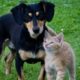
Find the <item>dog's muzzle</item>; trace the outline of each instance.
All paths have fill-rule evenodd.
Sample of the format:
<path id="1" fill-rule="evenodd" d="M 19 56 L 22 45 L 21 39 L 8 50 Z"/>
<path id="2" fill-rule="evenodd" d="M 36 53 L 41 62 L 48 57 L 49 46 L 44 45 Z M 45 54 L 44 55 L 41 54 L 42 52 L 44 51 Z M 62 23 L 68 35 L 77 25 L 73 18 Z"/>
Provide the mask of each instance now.
<path id="1" fill-rule="evenodd" d="M 35 29 L 33 29 L 33 32 L 36 34 L 40 33 L 39 32 L 39 28 Z"/>
<path id="2" fill-rule="evenodd" d="M 33 29 L 28 29 L 29 32 L 31 37 L 35 39 L 43 32 L 43 25 L 42 27 Z"/>

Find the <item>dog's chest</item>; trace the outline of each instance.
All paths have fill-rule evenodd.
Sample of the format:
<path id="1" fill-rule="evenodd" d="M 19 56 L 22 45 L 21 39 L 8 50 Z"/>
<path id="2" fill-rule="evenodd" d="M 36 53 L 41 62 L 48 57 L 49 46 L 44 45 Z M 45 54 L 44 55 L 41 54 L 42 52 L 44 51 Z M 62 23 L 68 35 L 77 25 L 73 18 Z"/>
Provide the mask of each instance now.
<path id="1" fill-rule="evenodd" d="M 33 54 L 38 51 L 38 50 L 43 48 L 42 45 L 44 36 L 44 32 L 41 34 L 35 39 L 31 38 L 29 34 L 29 32 L 23 31 L 21 34 L 19 41 L 20 39 L 19 44 L 18 46 L 20 47 L 18 48 L 26 51 L 30 51 L 34 53 Z"/>
<path id="2" fill-rule="evenodd" d="M 36 59 L 36 61 L 39 60 L 43 60 L 43 59 L 45 55 L 44 49 L 42 45 L 44 36 L 44 31 L 41 33 L 43 34 L 41 34 L 35 39 L 31 38 L 29 34 L 30 33 L 26 34 L 26 33 L 24 30 L 22 35 L 21 33 L 21 38 L 20 41 L 21 39 L 20 44 L 19 48 L 20 46 L 19 52 L 20 58 L 24 61 L 29 61 L 34 62 Z M 25 36 L 25 37 L 24 38 L 24 36 Z"/>
<path id="3" fill-rule="evenodd" d="M 34 59 L 32 60 L 37 59 L 43 60 L 45 56 L 45 51 L 44 50 L 40 50 L 36 53 L 34 53 L 30 51 L 19 50 L 19 54 L 20 58 L 24 61 L 26 61 L 30 59 Z"/>

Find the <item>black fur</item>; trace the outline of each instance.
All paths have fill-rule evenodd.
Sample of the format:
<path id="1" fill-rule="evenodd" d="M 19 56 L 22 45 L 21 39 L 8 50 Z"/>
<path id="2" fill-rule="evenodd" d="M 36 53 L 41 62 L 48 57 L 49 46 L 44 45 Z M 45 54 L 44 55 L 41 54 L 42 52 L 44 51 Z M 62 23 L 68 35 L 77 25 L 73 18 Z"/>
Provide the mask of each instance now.
<path id="1" fill-rule="evenodd" d="M 51 3 L 47 2 L 40 2 L 42 3 L 38 3 L 43 7 L 44 7 L 44 13 L 46 22 L 47 21 L 51 21 L 53 17 L 54 13 L 54 11 L 55 5 Z"/>
<path id="2" fill-rule="evenodd" d="M 22 32 L 21 37 L 19 44 L 19 46 L 17 46 L 23 50 L 30 51 L 31 51 L 35 54 L 37 54 L 39 50 L 44 50 L 43 46 L 42 45 L 44 37 L 45 30 L 47 30 L 47 29 L 44 25 L 44 31 L 41 33 L 43 34 L 41 34 L 35 39 L 31 38 L 27 30 L 25 28 Z M 22 60 L 21 59 L 18 53 L 17 52 L 16 59 L 16 69 L 17 71 L 19 76 L 21 76 L 21 70 L 23 66 L 24 62 L 26 62 L 30 64 L 33 64 L 39 62 L 44 63 L 44 61 L 40 59 L 34 58 L 36 59 L 31 58 L 24 61 Z"/>
<path id="3" fill-rule="evenodd" d="M 12 14 L 8 14 L 1 17 L 0 17 L 0 46 L 2 48 L 2 45 L 3 43 L 6 39 L 10 39 L 13 43 L 15 45 L 16 49 L 18 49 L 17 45 L 18 46 L 19 38 L 23 27 L 22 25 L 19 25 L 15 21 Z M 0 50 L 1 51 L 1 50 Z M 1 52 L 0 53 L 1 53 Z"/>
<path id="4" fill-rule="evenodd" d="M 42 33 L 35 39 L 31 38 L 28 31 L 24 28 L 21 34 L 20 39 L 21 37 L 19 44 L 19 46 L 17 46 L 24 50 L 29 51 L 31 51 L 37 53 L 37 52 L 39 49 L 39 48 L 43 47 L 40 45 L 42 45 L 44 37 L 45 30 L 47 30 L 47 29 L 44 25 L 44 29 Z"/>
<path id="5" fill-rule="evenodd" d="M 9 39 L 14 45 L 17 52 L 18 53 L 18 50 L 21 49 L 28 51 L 31 51 L 36 54 L 41 48 L 43 51 L 42 42 L 43 44 L 44 33 L 47 28 L 46 27 L 44 23 L 44 29 L 42 33 L 35 39 L 31 38 L 29 33 L 27 29 L 25 28 L 24 23 L 25 21 L 26 23 L 33 20 L 35 28 L 36 28 L 37 25 L 35 23 L 37 22 L 34 22 L 38 19 L 39 20 L 44 20 L 45 22 L 47 21 L 51 21 L 53 17 L 54 13 L 54 5 L 52 3 L 46 2 L 39 2 L 41 3 L 28 5 L 22 3 L 22 4 L 19 5 L 15 7 L 11 10 L 12 13 L 5 15 L 1 17 L 0 18 L 0 52 L 1 54 L 2 46 L 2 45 L 5 40 L 5 39 Z M 21 68 L 23 65 L 24 61 L 21 60 L 19 56 L 19 53 L 18 55 L 17 53 L 16 60 L 16 68 L 19 76 L 21 76 Z M 28 59 L 27 62 L 30 63 L 34 63 L 40 61 L 43 63 L 43 61 L 38 59 Z M 36 11 L 40 11 L 40 14 L 42 15 L 35 17 L 35 16 L 34 12 Z M 30 17 L 26 15 L 30 12 L 32 12 L 34 15 L 31 17 Z"/>
<path id="6" fill-rule="evenodd" d="M 17 23 L 21 24 L 25 21 L 28 22 L 32 20 L 32 18 L 28 17 L 27 14 L 28 12 L 32 12 L 33 13 L 36 11 L 40 11 L 42 15 L 41 15 L 38 17 L 36 18 L 38 19 L 42 20 L 40 19 L 47 21 L 51 21 L 53 17 L 54 13 L 54 6 L 55 8 L 54 4 L 47 2 L 39 2 L 41 3 L 28 5 L 23 4 L 23 3 L 18 6 L 17 6 L 10 11 L 13 13 L 14 17 L 17 22 Z M 26 13 L 25 14 L 25 12 L 26 12 Z M 34 16 L 35 16 L 35 15 L 34 14 Z M 25 18 L 25 16 L 26 16 L 26 17 Z"/>

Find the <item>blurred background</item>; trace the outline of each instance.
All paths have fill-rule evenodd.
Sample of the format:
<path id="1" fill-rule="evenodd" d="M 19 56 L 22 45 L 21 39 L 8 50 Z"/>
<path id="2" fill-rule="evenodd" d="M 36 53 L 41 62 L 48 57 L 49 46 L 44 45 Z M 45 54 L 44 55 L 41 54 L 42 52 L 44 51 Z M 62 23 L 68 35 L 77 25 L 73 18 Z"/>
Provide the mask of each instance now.
<path id="1" fill-rule="evenodd" d="M 74 50 L 76 59 L 76 80 L 80 80 L 80 0 L 46 0 L 48 1 L 55 4 L 55 14 L 53 20 L 50 22 L 46 24 L 58 33 L 62 31 L 60 30 L 63 30 L 65 39 L 67 41 L 71 44 Z M 3 53 L 6 53 L 1 56 L 0 65 L 0 80 L 16 80 L 17 76 L 16 70 L 15 69 L 15 65 L 13 61 L 12 68 L 12 72 L 11 74 L 7 76 L 4 74 L 5 68 L 5 66 L 4 57 L 8 52 L 9 54 L 9 50 L 7 47 Z M 40 63 L 32 65 L 28 64 L 25 64 L 24 67 L 25 76 L 27 79 L 28 80 L 37 80 L 39 74 L 40 68 Z M 21 0 L 0 0 L 0 16 L 4 15 L 5 14 L 9 13 L 11 8 L 19 4 L 20 4 Z M 25 1 L 26 4 L 35 3 L 37 3 L 41 0 L 22 0 Z M 66 74 L 65 80 L 68 80 L 67 73 Z"/>

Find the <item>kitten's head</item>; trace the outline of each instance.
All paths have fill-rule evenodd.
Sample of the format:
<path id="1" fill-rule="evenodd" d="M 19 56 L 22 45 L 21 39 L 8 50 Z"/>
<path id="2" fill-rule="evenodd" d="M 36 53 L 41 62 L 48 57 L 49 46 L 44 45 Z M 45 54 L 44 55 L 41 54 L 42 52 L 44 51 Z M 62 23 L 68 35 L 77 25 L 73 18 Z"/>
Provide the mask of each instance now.
<path id="1" fill-rule="evenodd" d="M 62 47 L 63 41 L 63 33 L 59 33 L 59 34 L 55 36 L 51 36 L 46 30 L 45 35 L 45 36 L 43 44 L 45 50 L 48 51 L 57 51 Z"/>

